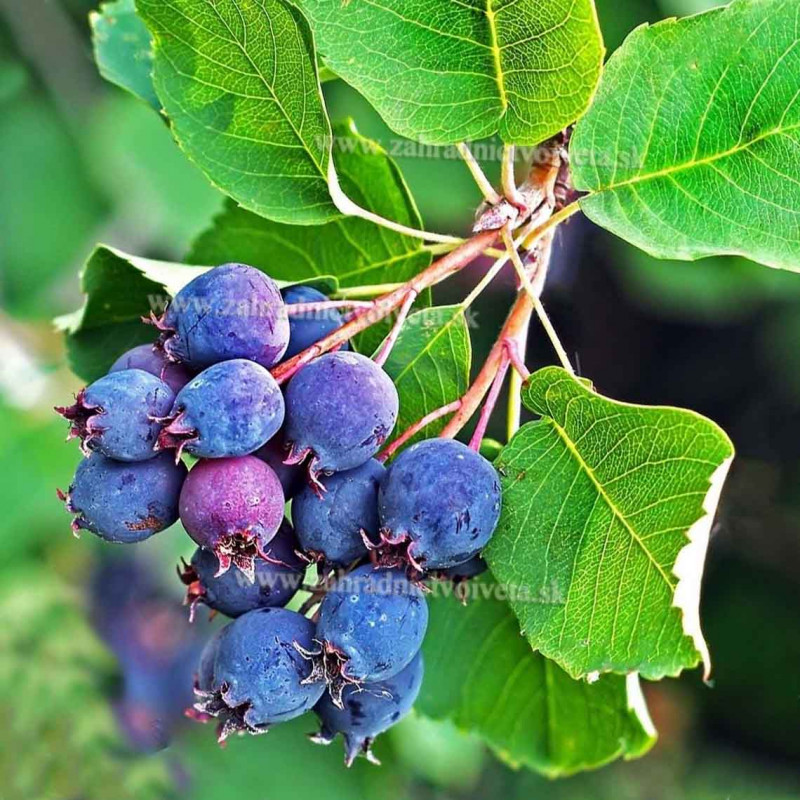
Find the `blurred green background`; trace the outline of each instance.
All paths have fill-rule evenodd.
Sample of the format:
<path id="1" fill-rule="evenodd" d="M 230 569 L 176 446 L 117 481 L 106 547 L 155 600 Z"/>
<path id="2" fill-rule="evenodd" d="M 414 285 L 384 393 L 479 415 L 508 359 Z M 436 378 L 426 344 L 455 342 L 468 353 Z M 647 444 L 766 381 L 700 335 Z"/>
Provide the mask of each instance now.
<path id="1" fill-rule="evenodd" d="M 731 434 L 739 453 L 714 531 L 703 598 L 703 617 L 715 664 L 714 688 L 704 687 L 696 674 L 645 688 L 662 739 L 647 759 L 555 783 L 498 763 L 477 741 L 447 726 L 412 717 L 378 744 L 383 769 L 359 763 L 351 772 L 341 768 L 341 748 L 315 749 L 300 736 L 313 726 L 305 719 L 220 751 L 209 732 L 181 722 L 191 664 L 208 631 L 207 622 L 188 628 L 173 565 L 188 547 L 178 530 L 136 548 L 123 550 L 73 538 L 54 489 L 67 486 L 79 455 L 50 409 L 77 388 L 49 319 L 79 305 L 77 274 L 91 247 L 99 240 L 138 254 L 178 260 L 221 204 L 221 198 L 179 153 L 162 122 L 144 105 L 101 81 L 92 62 L 87 19 L 92 0 L 0 0 L 0 577 L 0 762 L 4 800 L 191 797 L 195 800 L 232 800 L 243 795 L 274 800 L 312 795 L 330 798 L 574 798 L 632 800 L 800 797 L 800 323 L 800 278 L 731 258 L 691 264 L 654 261 L 578 219 L 561 233 L 546 302 L 570 352 L 602 392 L 618 399 L 686 406 L 713 418 Z M 400 158 L 428 228 L 464 232 L 479 198 L 462 164 L 441 159 Z M 710 7 L 704 0 L 599 0 L 599 12 L 610 51 L 639 23 Z M 354 115 L 362 131 L 386 144 L 392 136 L 355 92 L 336 82 L 325 86 L 332 117 Z M 504 275 L 477 309 L 476 352 L 489 346 L 513 290 L 511 275 Z M 531 366 L 553 361 L 544 337 L 534 326 L 528 356 Z M 482 267 L 480 263 L 439 292 L 440 301 L 460 297 Z"/>

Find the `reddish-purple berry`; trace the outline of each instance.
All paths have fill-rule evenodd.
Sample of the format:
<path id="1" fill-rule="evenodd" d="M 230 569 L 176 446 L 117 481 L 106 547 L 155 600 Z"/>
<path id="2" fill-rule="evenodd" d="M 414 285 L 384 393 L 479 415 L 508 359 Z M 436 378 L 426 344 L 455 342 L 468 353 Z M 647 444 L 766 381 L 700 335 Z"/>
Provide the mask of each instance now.
<path id="1" fill-rule="evenodd" d="M 171 362 L 166 356 L 163 350 L 150 344 L 145 344 L 133 348 L 122 354 L 109 369 L 109 373 L 130 369 L 139 369 L 149 373 L 161 379 L 177 394 L 193 376 L 194 372 L 183 365 Z"/>
<path id="2" fill-rule="evenodd" d="M 278 477 L 264 462 L 252 456 L 238 458 L 199 461 L 189 473 L 180 496 L 180 519 L 187 532 L 200 547 L 213 551 L 219 562 L 218 575 L 224 574 L 233 564 L 246 574 L 250 580 L 254 580 L 254 558 L 268 558 L 268 546 L 280 528 L 284 512 L 284 497 Z"/>

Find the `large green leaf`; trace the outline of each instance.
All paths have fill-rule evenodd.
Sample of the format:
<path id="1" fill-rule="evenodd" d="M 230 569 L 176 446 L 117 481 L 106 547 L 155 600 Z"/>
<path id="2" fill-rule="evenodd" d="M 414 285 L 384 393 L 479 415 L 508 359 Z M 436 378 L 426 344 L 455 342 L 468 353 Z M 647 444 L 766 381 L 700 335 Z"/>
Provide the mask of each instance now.
<path id="1" fill-rule="evenodd" d="M 340 216 L 328 194 L 327 177 L 331 143 L 330 127 L 322 100 L 312 37 L 306 21 L 294 6 L 281 0 L 136 0 L 136 7 L 154 37 L 154 85 L 181 147 L 216 186 L 253 212 L 278 221 L 294 224 L 318 224 Z"/>
<path id="2" fill-rule="evenodd" d="M 105 374 L 116 358 L 131 347 L 155 340 L 157 334 L 152 327 L 143 323 L 142 318 L 152 313 L 161 314 L 170 299 L 191 280 L 210 268 L 203 266 L 192 266 L 137 257 L 106 246 L 98 246 L 88 260 L 81 276 L 81 288 L 86 297 L 85 303 L 79 310 L 56 320 L 57 327 L 65 333 L 70 366 L 76 374 L 89 382 Z M 334 291 L 337 285 L 335 279 L 325 276 L 318 276 L 308 282 L 325 291 Z M 281 287 L 303 282 L 299 280 L 277 282 Z"/>
<path id="3" fill-rule="evenodd" d="M 488 576 L 472 582 L 470 601 L 463 607 L 454 597 L 434 596 L 429 603 L 430 621 L 424 647 L 425 679 L 416 710 L 434 718 L 450 718 L 459 727 L 478 734 L 509 763 L 529 767 L 552 777 L 568 775 L 580 770 L 599 766 L 621 756 L 632 758 L 645 754 L 656 738 L 641 693 L 637 676 L 604 676 L 592 684 L 575 680 L 554 663 L 532 650 L 520 633 L 519 625 L 508 605 L 497 597 L 497 590 L 504 588 Z M 546 601 L 544 597 L 528 597 L 528 602 Z"/>
<path id="4" fill-rule="evenodd" d="M 531 645 L 576 677 L 605 672 L 637 672 L 654 680 L 704 661 L 708 672 L 709 656 L 699 623 L 700 585 L 711 524 L 734 448 L 718 426 L 691 411 L 630 405 L 606 399 L 560 369 L 551 366 L 533 374 L 523 389 L 523 403 L 542 419 L 523 426 L 495 462 L 503 482 L 503 512 L 498 529 L 485 554 L 499 581 L 529 588 L 534 597 L 546 589 L 559 596 L 558 603 L 510 602 Z"/>
<path id="5" fill-rule="evenodd" d="M 188 257 L 189 262 L 208 264 L 237 261 L 260 267 L 276 279 L 294 280 L 322 275 L 335 275 L 342 287 L 403 281 L 415 275 L 430 263 L 431 258 L 419 239 L 398 234 L 361 219 L 352 217 L 336 220 L 321 226 L 304 227 L 269 221 L 229 203 L 210 228 L 197 239 Z M 352 120 L 335 125 L 337 146 L 334 155 L 337 172 L 348 195 L 356 202 L 374 212 L 408 226 L 418 228 L 423 224 L 398 167 L 378 144 L 359 135 Z"/>
<path id="6" fill-rule="evenodd" d="M 0 710 L 5 721 L 0 736 L 0 768 L 4 777 L 4 795 L 10 798 L 78 798 L 100 800 L 111 796 L 124 800 L 163 800 L 174 795 L 173 779 L 167 761 L 159 755 L 136 755 L 126 744 L 110 707 L 107 691 L 116 674 L 113 660 L 88 626 L 82 610 L 80 597 L 59 581 L 52 568 L 39 567 L 18 571 L 12 581 L 6 574 L 0 598 Z"/>
<path id="7" fill-rule="evenodd" d="M 471 367 L 471 343 L 463 306 L 446 306 L 424 309 L 409 316 L 384 367 L 395 383 L 400 399 L 400 411 L 394 434 L 400 434 L 412 424 L 434 410 L 455 401 L 463 395 L 468 387 Z M 431 424 L 408 443 L 437 435 L 447 420 L 442 420 Z"/>
<path id="8" fill-rule="evenodd" d="M 592 0 L 367 0 L 299 0 L 310 20 L 323 58 L 338 75 L 365 95 L 395 132 L 423 142 L 443 144 L 486 137 L 498 132 L 504 142 L 534 145 L 578 119 L 589 103 L 601 71 L 603 46 Z"/>
<path id="9" fill-rule="evenodd" d="M 148 29 L 137 14 L 133 0 L 114 0 L 101 5 L 99 11 L 90 14 L 95 59 L 104 78 L 137 96 L 157 110 L 161 108 L 152 80 L 153 55 L 151 38 Z"/>
<path id="10" fill-rule="evenodd" d="M 576 187 L 592 193 L 581 201 L 582 210 L 594 221 L 657 257 L 689 260 L 715 254 L 739 254 L 773 267 L 800 270 L 800 6 L 786 0 L 737 0 L 728 7 L 681 20 L 670 20 L 637 29 L 608 62 L 594 105 L 577 126 L 571 147 Z"/>

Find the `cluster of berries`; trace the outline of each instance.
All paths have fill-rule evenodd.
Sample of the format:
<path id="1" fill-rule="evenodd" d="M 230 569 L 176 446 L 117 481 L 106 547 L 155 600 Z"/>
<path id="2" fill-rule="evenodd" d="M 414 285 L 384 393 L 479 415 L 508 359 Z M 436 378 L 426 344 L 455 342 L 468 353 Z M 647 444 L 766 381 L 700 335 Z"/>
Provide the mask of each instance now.
<path id="1" fill-rule="evenodd" d="M 371 359 L 343 349 L 305 363 L 282 391 L 268 369 L 307 348 L 344 321 L 334 309 L 322 314 L 289 314 L 288 305 L 325 303 L 325 296 L 307 287 L 294 287 L 282 293 L 267 275 L 246 265 L 227 264 L 202 274 L 177 294 L 161 318 L 152 318 L 160 333 L 157 343 L 130 350 L 115 363 L 109 374 L 80 391 L 73 406 L 56 409 L 70 421 L 70 435 L 80 438 L 85 456 L 65 498 L 75 533 L 85 529 L 111 542 L 139 542 L 179 521 L 199 547 L 180 572 L 193 613 L 198 602 L 234 619 L 207 643 L 197 672 L 195 718 L 218 718 L 220 740 L 235 732 L 257 733 L 313 709 L 322 723 L 315 741 L 327 743 L 342 732 L 348 765 L 360 752 L 371 758 L 370 742 L 412 708 L 424 671 L 420 651 L 428 621 L 424 581 L 429 578 L 466 579 L 480 571 L 479 554 L 495 530 L 501 509 L 498 473 L 487 460 L 463 444 L 449 439 L 425 440 L 403 451 L 387 469 L 375 456 L 396 425 L 398 394 L 387 374 Z M 302 589 L 312 593 L 298 612 L 285 608 Z M 303 582 L 312 563 L 319 582 L 309 589 Z M 183 462 L 183 455 L 194 457 L 191 472 Z M 292 524 L 283 516 L 290 500 Z M 316 609 L 311 619 L 300 612 Z"/>

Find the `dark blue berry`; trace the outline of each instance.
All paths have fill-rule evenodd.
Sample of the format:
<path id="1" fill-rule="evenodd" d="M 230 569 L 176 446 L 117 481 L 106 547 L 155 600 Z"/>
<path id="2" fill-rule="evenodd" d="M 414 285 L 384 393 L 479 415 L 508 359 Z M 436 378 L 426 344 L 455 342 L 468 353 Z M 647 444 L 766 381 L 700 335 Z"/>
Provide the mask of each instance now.
<path id="1" fill-rule="evenodd" d="M 290 331 L 290 341 L 283 358 L 288 359 L 308 348 L 327 335 L 341 326 L 345 322 L 337 309 L 326 309 L 326 310 L 289 315 Z M 327 302 L 328 297 L 313 287 L 307 286 L 293 286 L 283 291 L 283 298 L 287 305 Z"/>
<path id="2" fill-rule="evenodd" d="M 309 474 L 313 478 L 324 472 L 337 472 L 352 469 L 364 463 L 376 453 L 394 428 L 398 410 L 398 394 L 389 376 L 371 360 L 360 354 L 345 352 L 338 352 L 322 356 L 301 369 L 290 382 L 286 394 L 286 441 L 292 445 L 292 460 L 301 460 L 310 454 Z"/>
<path id="3" fill-rule="evenodd" d="M 284 520 L 278 533 L 269 543 L 266 549 L 269 561 L 259 558 L 254 561 L 254 581 L 237 570 L 229 570 L 219 575 L 219 560 L 212 551 L 198 548 L 192 557 L 190 565 L 186 565 L 180 577 L 188 586 L 186 601 L 193 613 L 196 605 L 200 603 L 231 618 L 235 618 L 256 608 L 285 606 L 300 588 L 308 564 L 296 554 L 297 542 L 290 523 Z"/>
<path id="4" fill-rule="evenodd" d="M 80 438 L 84 452 L 94 451 L 119 461 L 140 461 L 152 458 L 156 455 L 155 445 L 162 427 L 157 420 L 168 415 L 176 397 L 168 385 L 148 372 L 132 369 L 106 375 L 79 392 L 74 405 L 55 409 L 70 422 L 70 438 Z"/>
<path id="5" fill-rule="evenodd" d="M 321 651 L 314 666 L 330 685 L 332 697 L 338 705 L 341 691 L 347 683 L 361 684 L 383 680 L 391 677 L 408 665 L 421 646 L 428 622 L 428 609 L 420 587 L 407 580 L 403 571 L 396 569 L 378 569 L 366 564 L 339 578 L 320 604 L 317 637 Z"/>
<path id="6" fill-rule="evenodd" d="M 200 687 L 196 691 L 198 702 L 195 707 L 199 712 L 220 718 L 219 739 L 223 740 L 234 732 L 264 733 L 269 725 L 289 720 L 310 710 L 322 696 L 325 683 L 308 681 L 312 666 L 297 650 L 312 647 L 315 631 L 313 623 L 298 613 L 281 608 L 262 608 L 247 613 L 230 623 L 216 647 L 213 670 L 203 669 L 204 675 L 211 677 L 213 685 L 209 691 Z"/>
<path id="7" fill-rule="evenodd" d="M 377 541 L 378 525 L 377 503 L 379 486 L 386 470 L 380 462 L 372 459 L 352 470 L 337 473 L 323 480 L 325 491 L 321 496 L 307 485 L 294 499 L 292 513 L 298 539 L 303 550 L 320 560 L 333 565 L 345 566 L 366 555 L 368 551 L 363 538 L 364 534 Z"/>
<path id="8" fill-rule="evenodd" d="M 194 374 L 186 366 L 171 362 L 166 356 L 162 349 L 149 344 L 145 344 L 133 348 L 127 351 L 116 360 L 110 369 L 109 373 L 130 369 L 139 369 L 158 377 L 162 380 L 177 394 L 188 382 Z"/>
<path id="9" fill-rule="evenodd" d="M 349 768 L 358 755 L 364 755 L 371 763 L 379 764 L 372 752 L 371 747 L 375 738 L 393 726 L 409 713 L 415 702 L 421 687 L 424 672 L 422 654 L 418 653 L 410 663 L 396 675 L 383 681 L 365 684 L 361 687 L 346 686 L 342 694 L 343 708 L 338 708 L 326 692 L 314 708 L 321 724 L 320 732 L 311 739 L 318 744 L 330 744 L 339 732 L 343 735 L 345 748 L 345 763 Z"/>
<path id="10" fill-rule="evenodd" d="M 289 340 L 289 323 L 284 303 L 276 284 L 263 272 L 242 264 L 225 264 L 209 271 L 194 279 L 177 293 L 161 320 L 156 323 L 161 331 L 161 345 L 170 360 L 186 364 L 195 369 L 202 369 L 222 361 L 241 358 L 254 361 L 265 367 L 271 367 L 281 359 Z"/>
<path id="11" fill-rule="evenodd" d="M 411 563 L 423 569 L 446 569 L 467 561 L 479 553 L 493 535 L 500 515 L 501 493 L 498 474 L 490 462 L 460 442 L 448 439 L 434 439 L 421 442 L 402 452 L 389 468 L 379 494 L 379 511 L 382 537 L 391 547 L 404 547 Z"/>
<path id="12" fill-rule="evenodd" d="M 238 359 L 223 362 L 208 368 L 191 380 L 177 395 L 169 418 L 158 439 L 159 449 L 177 448 L 178 455 L 184 451 L 200 458 L 221 458 L 247 455 L 258 449 L 277 433 L 284 419 L 284 399 L 279 387 L 268 371 L 254 362 Z"/>
<path id="13" fill-rule="evenodd" d="M 187 471 L 182 463 L 176 464 L 167 453 L 146 461 L 129 463 L 115 461 L 94 453 L 79 464 L 68 494 L 63 496 L 69 511 L 76 515 L 72 525 L 74 531 L 87 530 L 110 542 L 129 543 L 141 541 L 173 524 L 178 518 L 179 497 Z"/>

